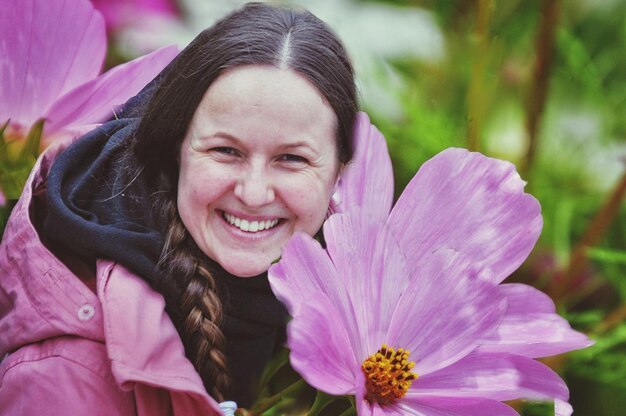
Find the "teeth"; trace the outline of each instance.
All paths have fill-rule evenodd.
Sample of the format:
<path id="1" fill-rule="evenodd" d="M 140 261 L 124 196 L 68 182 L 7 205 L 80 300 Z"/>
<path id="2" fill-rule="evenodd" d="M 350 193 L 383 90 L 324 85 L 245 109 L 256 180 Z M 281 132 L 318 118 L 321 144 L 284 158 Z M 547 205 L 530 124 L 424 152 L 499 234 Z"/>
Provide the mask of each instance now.
<path id="1" fill-rule="evenodd" d="M 243 219 L 237 218 L 230 214 L 224 212 L 224 217 L 228 223 L 244 231 L 253 233 L 256 232 L 270 229 L 277 225 L 278 219 L 262 221 L 250 221 Z"/>

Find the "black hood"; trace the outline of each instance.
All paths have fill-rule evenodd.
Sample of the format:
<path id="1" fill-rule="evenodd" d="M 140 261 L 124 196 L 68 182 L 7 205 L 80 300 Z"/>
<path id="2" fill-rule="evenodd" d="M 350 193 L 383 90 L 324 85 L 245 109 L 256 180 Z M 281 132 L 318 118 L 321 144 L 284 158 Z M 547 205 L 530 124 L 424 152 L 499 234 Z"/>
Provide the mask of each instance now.
<path id="1" fill-rule="evenodd" d="M 87 258 L 105 258 L 114 260 L 136 273 L 164 296 L 168 313 L 180 333 L 182 321 L 180 306 L 181 295 L 188 282 L 167 282 L 168 278 L 157 267 L 165 239 L 163 233 L 155 223 L 152 212 L 152 201 L 144 179 L 140 173 L 131 176 L 121 174 L 129 170 L 122 168 L 134 162 L 123 159 L 124 151 L 139 123 L 142 109 L 159 81 L 158 77 L 126 104 L 115 120 L 109 121 L 78 140 L 62 153 L 55 162 L 50 172 L 47 184 L 48 214 L 44 222 L 44 232 L 47 237 Z M 241 278 L 231 275 L 209 260 L 224 307 L 225 317 L 223 329 L 227 339 L 227 355 L 237 394 L 231 397 L 245 407 L 251 403 L 250 382 L 258 378 L 275 347 L 276 339 L 281 337 L 287 317 L 286 310 L 271 292 L 266 273 L 252 278 Z"/>

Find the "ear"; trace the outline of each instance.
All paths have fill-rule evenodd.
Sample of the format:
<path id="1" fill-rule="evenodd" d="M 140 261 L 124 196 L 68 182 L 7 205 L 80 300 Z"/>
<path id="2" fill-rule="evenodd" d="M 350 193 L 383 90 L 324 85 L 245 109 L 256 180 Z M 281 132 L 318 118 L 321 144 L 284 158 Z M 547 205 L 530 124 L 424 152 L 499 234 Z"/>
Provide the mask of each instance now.
<path id="1" fill-rule="evenodd" d="M 342 174 L 344 170 L 345 164 L 342 164 L 339 169 L 332 192 L 330 200 L 327 214 L 327 218 L 334 213 L 341 212 L 342 202 L 342 194 L 341 190 L 342 184 Z"/>

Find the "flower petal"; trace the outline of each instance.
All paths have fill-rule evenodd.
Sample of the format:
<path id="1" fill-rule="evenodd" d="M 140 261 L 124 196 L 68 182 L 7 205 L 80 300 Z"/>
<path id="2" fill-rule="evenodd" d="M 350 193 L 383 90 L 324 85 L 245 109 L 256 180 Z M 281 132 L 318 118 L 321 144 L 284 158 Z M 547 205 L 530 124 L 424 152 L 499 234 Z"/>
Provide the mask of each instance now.
<path id="1" fill-rule="evenodd" d="M 57 97 L 78 85 L 97 76 L 102 66 L 106 50 L 106 38 L 103 18 L 88 1 L 77 1 L 19 0 L 21 1 L 3 1 L 0 10 L 0 55 L 0 88 L 2 95 L 0 102 L 0 118 L 3 122 L 10 117 L 15 122 L 27 127 L 40 118 Z"/>
<path id="2" fill-rule="evenodd" d="M 405 410 L 394 405 L 386 405 L 382 406 L 377 403 L 370 403 L 363 399 L 357 406 L 357 414 L 360 416 L 403 416 L 409 414 L 428 416 L 421 413 L 407 412 Z"/>
<path id="3" fill-rule="evenodd" d="M 74 89 L 63 96 L 47 111 L 46 116 L 49 121 L 45 131 L 49 134 L 58 129 L 103 121 L 111 116 L 117 107 L 136 94 L 166 66 L 178 54 L 178 48 L 173 45 L 160 49 L 142 57 L 118 66 L 96 78 Z"/>
<path id="4" fill-rule="evenodd" d="M 408 259 L 409 270 L 416 270 L 415 265 L 425 256 L 441 247 L 445 247 L 462 252 L 471 257 L 476 265 L 483 265 L 492 269 L 494 282 L 501 282 L 524 261 L 532 249 L 541 231 L 542 221 L 539 204 L 534 198 L 523 191 L 524 184 L 511 163 L 490 158 L 461 149 L 446 149 L 424 164 L 402 194 L 391 213 L 388 223 L 401 245 L 416 255 Z"/>
<path id="5" fill-rule="evenodd" d="M 407 396 L 431 395 L 453 397 L 482 397 L 501 401 L 518 399 L 522 398 L 534 400 L 551 400 L 555 398 L 566 401 L 570 395 L 564 382 L 555 372 L 545 365 L 530 358 L 509 354 L 473 352 L 455 363 L 438 371 L 423 376 L 414 381 Z"/>
<path id="6" fill-rule="evenodd" d="M 408 414 L 428 416 L 483 416 L 487 415 L 492 416 L 520 416 L 517 412 L 509 406 L 494 400 L 479 398 L 465 398 L 435 397 L 432 396 L 428 397 L 407 397 L 403 399 L 400 405 Z"/>
<path id="7" fill-rule="evenodd" d="M 154 14 L 176 15 L 176 8 L 172 0 L 136 0 L 132 1 L 124 0 L 91 0 L 95 7 L 102 13 L 106 20 L 107 26 L 111 29 L 116 29 L 126 24 L 131 24 L 138 19 L 142 19 L 146 16 L 150 16 Z"/>
<path id="8" fill-rule="evenodd" d="M 307 234 L 301 233 L 295 233 L 283 248 L 281 258 L 279 262 L 271 266 L 268 272 L 268 278 L 272 289 L 277 298 L 286 305 L 291 316 L 298 317 L 304 304 L 314 301 L 313 294 L 320 291 L 339 305 L 339 310 L 343 310 L 349 303 L 348 296 L 342 283 L 337 277 L 337 272 L 329 257 L 320 244 Z"/>
<path id="9" fill-rule="evenodd" d="M 558 400 L 559 399 L 555 400 L 555 416 L 571 416 L 573 412 L 573 409 L 571 405 L 566 401 Z"/>
<path id="10" fill-rule="evenodd" d="M 324 234 L 327 245 L 327 250 L 350 297 L 351 303 L 339 312 L 346 318 L 348 332 L 355 348 L 358 359 L 363 360 L 378 350 L 382 344 L 388 342 L 387 336 L 388 328 L 395 310 L 397 303 L 408 283 L 408 275 L 401 249 L 383 223 L 376 220 L 363 210 L 353 208 L 346 213 L 331 216 L 324 225 Z"/>
<path id="11" fill-rule="evenodd" d="M 314 301 L 302 306 L 302 313 L 290 321 L 288 325 L 288 345 L 290 349 L 290 361 L 293 367 L 310 385 L 331 395 L 338 395 L 355 394 L 355 373 L 360 371 L 360 364 L 356 360 L 341 317 L 323 293 L 319 292 L 314 295 Z"/>
<path id="12" fill-rule="evenodd" d="M 497 332 L 489 336 L 480 350 L 486 352 L 506 352 L 533 358 L 549 356 L 587 347 L 594 343 L 585 335 L 572 329 L 567 320 L 556 314 L 554 303 L 546 294 L 530 286 L 519 284 L 505 284 L 497 288 L 507 298 L 508 304 L 507 312 L 499 326 Z"/>
<path id="13" fill-rule="evenodd" d="M 344 212 L 351 208 L 357 206 L 368 211 L 371 215 L 384 221 L 390 212 L 393 199 L 394 186 L 393 181 L 393 173 L 390 156 L 384 136 L 371 123 L 366 113 L 359 112 L 356 119 L 353 136 L 354 155 L 352 160 L 344 167 L 335 193 L 331 201 L 330 209 L 332 213 Z"/>
<path id="14" fill-rule="evenodd" d="M 417 272 L 411 281 L 398 302 L 397 308 L 389 326 L 388 342 L 391 346 L 411 350 L 410 360 L 416 362 L 414 370 L 419 376 L 430 373 L 450 365 L 475 349 L 483 338 L 495 329 L 506 309 L 506 302 L 503 296 L 498 293 L 494 284 L 485 275 L 486 271 L 475 269 L 464 255 L 448 250 L 440 251 L 422 259 L 421 264 L 416 264 Z"/>

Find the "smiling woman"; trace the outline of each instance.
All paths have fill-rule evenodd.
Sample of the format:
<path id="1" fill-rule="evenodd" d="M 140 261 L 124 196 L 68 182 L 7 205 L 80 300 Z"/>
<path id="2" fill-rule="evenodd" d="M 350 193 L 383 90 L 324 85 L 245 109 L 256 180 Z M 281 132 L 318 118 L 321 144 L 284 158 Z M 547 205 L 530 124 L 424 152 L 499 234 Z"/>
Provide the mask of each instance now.
<path id="1" fill-rule="evenodd" d="M 332 109 L 313 85 L 294 71 L 265 66 L 252 65 L 235 68 L 220 76 L 210 87 L 195 113 L 181 148 L 181 166 L 178 184 L 178 212 L 185 226 L 200 249 L 230 273 L 244 277 L 255 276 L 267 270 L 274 260 L 280 257 L 281 248 L 297 230 L 313 235 L 318 231 L 326 214 L 339 167 L 336 145 L 336 117 Z"/>
<path id="2" fill-rule="evenodd" d="M 296 231 L 315 236 L 326 217 L 341 169 L 352 157 L 352 134 L 357 108 L 353 70 L 341 43 L 326 25 L 310 13 L 251 2 L 200 34 L 181 54 L 113 119 L 66 148 L 52 149 L 39 160 L 7 227 L 0 250 L 2 331 L 1 353 L 11 352 L 0 364 L 0 414 L 41 414 L 102 409 L 103 414 L 218 414 L 218 402 L 228 399 L 250 406 L 263 368 L 283 341 L 287 312 L 270 290 L 266 269 L 281 256 L 282 248 Z"/>

